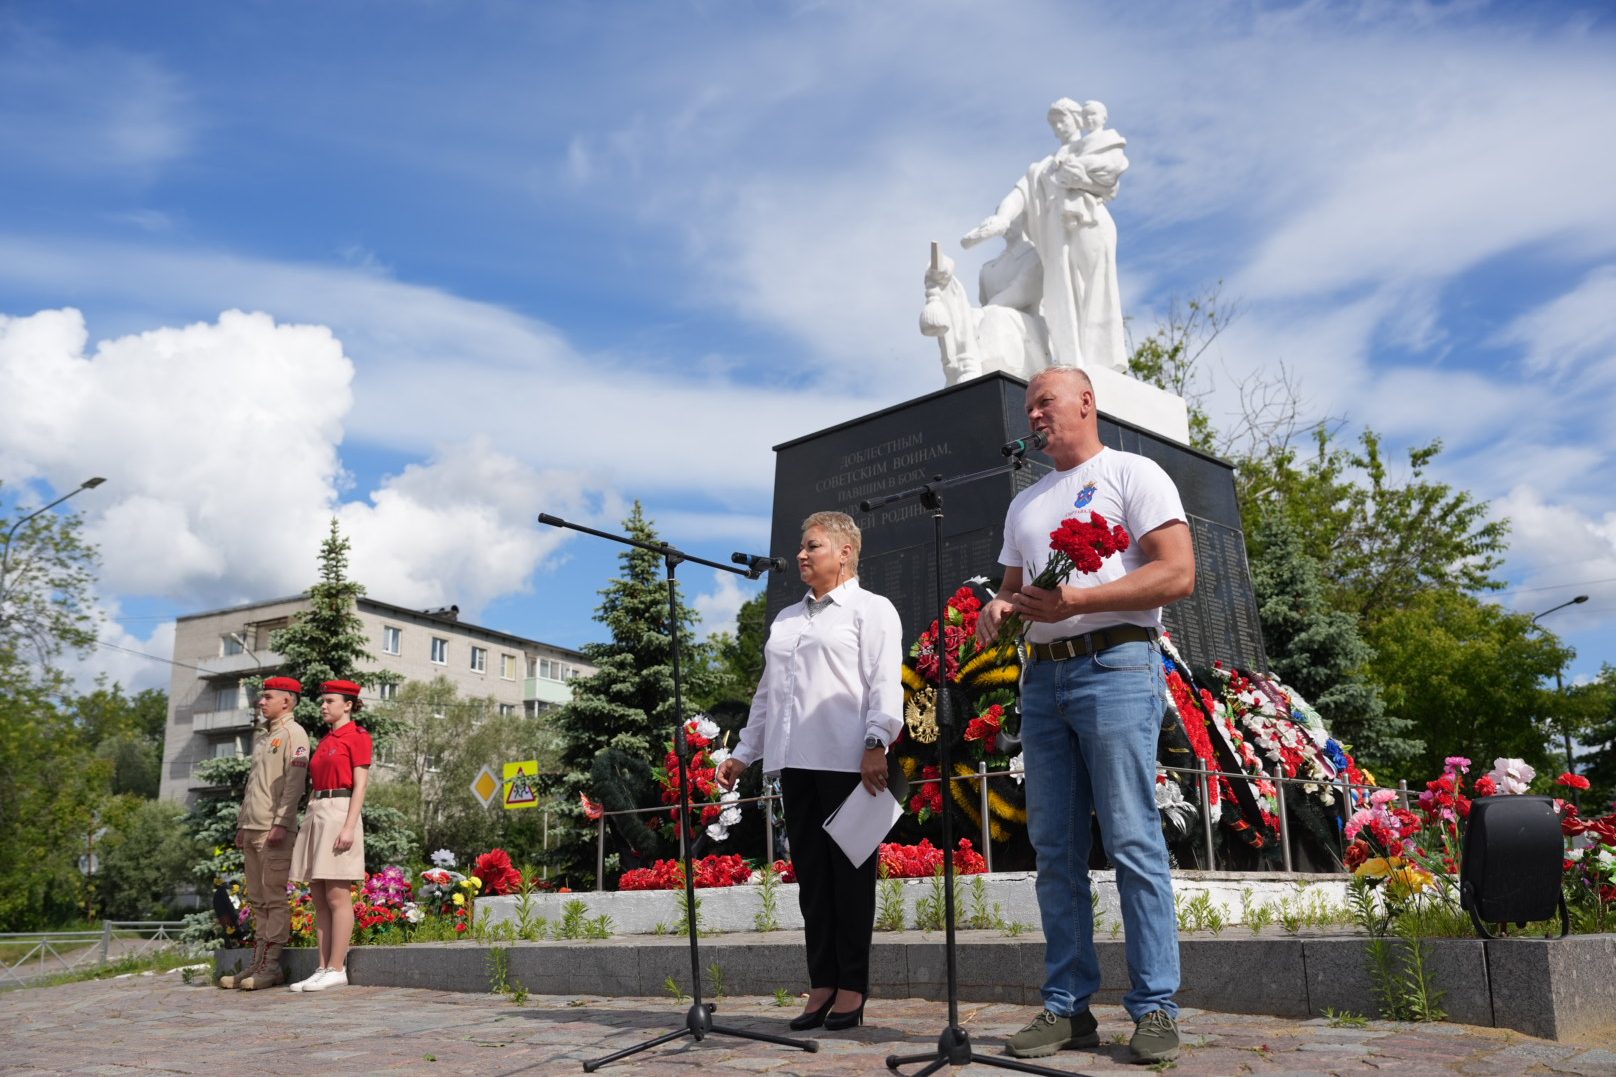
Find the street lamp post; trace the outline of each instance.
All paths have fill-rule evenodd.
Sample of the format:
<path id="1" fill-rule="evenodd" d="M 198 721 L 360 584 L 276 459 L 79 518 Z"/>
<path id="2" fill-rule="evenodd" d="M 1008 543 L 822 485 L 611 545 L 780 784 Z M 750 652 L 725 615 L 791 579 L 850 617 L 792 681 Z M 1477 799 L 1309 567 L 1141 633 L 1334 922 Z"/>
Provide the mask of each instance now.
<path id="1" fill-rule="evenodd" d="M 1562 713 L 1562 732 L 1568 773 L 1575 774 L 1575 768 L 1572 741 L 1568 725 Z M 1589 596 L 1584 593 L 1533 616 L 1531 623 L 1535 625 L 1541 618 L 1566 607 L 1584 603 L 1589 600 Z M 1563 710 L 1565 700 L 1563 691 L 1562 670 L 1556 668 L 1556 686 L 1557 698 Z M 1572 796 L 1574 806 L 1580 813 L 1580 791 L 1573 788 Z"/>

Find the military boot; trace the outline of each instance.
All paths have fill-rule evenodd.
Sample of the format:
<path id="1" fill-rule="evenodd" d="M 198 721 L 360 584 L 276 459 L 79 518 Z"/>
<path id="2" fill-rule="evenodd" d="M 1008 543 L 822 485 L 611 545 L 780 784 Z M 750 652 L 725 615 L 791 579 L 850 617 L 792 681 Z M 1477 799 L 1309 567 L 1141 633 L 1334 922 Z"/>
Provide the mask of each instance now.
<path id="1" fill-rule="evenodd" d="M 271 944 L 266 947 L 263 958 L 256 968 L 238 983 L 240 989 L 249 991 L 263 989 L 284 984 L 285 980 L 281 959 L 281 945 Z"/>
<path id="2" fill-rule="evenodd" d="M 221 976 L 218 981 L 218 986 L 225 989 L 233 989 L 240 988 L 245 980 L 258 970 L 263 961 L 267 947 L 267 943 L 261 941 L 255 942 L 252 960 L 245 970 L 239 967 L 231 973 Z"/>

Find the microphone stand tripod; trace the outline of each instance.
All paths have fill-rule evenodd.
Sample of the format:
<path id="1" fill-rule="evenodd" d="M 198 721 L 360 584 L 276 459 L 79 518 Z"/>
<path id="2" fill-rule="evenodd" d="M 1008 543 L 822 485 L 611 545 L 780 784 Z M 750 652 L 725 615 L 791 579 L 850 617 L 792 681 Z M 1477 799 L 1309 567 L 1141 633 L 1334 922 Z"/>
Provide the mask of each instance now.
<path id="1" fill-rule="evenodd" d="M 926 1077 L 946 1065 L 962 1066 L 974 1063 L 1052 1077 L 1070 1077 L 1069 1073 L 999 1056 L 975 1054 L 967 1032 L 959 1023 L 952 814 L 947 783 L 952 779 L 951 740 L 953 724 L 949 699 L 943 626 L 947 624 L 947 599 L 942 570 L 943 533 L 943 490 L 983 479 L 1015 472 L 1024 466 L 1022 451 L 1006 451 L 1012 458 L 1008 464 L 946 479 L 936 475 L 932 482 L 859 504 L 863 512 L 913 498 L 933 513 L 934 577 L 938 624 L 936 678 L 939 770 L 943 788 L 942 834 L 946 971 L 948 1022 L 933 1053 L 887 1056 L 886 1065 L 890 1071 L 914 1062 L 928 1062 L 912 1077 Z"/>
<path id="2" fill-rule="evenodd" d="M 650 543 L 572 523 L 549 514 L 539 514 L 539 523 L 566 528 L 660 554 L 664 560 L 668 590 L 670 649 L 674 695 L 675 745 L 679 773 L 681 856 L 684 878 L 692 984 L 692 1002 L 683 1027 L 602 1058 L 583 1062 L 584 1072 L 592 1072 L 603 1066 L 687 1035 L 699 1042 L 711 1033 L 783 1045 L 813 1053 L 819 1049 L 818 1041 L 795 1039 L 719 1025 L 711 1021 L 717 1005 L 703 1001 L 699 946 L 691 853 L 695 837 L 690 831 L 689 763 L 692 758 L 683 717 L 680 656 L 675 577 L 677 565 L 686 561 L 756 579 L 769 564 L 738 568 L 689 555 L 664 543 Z"/>

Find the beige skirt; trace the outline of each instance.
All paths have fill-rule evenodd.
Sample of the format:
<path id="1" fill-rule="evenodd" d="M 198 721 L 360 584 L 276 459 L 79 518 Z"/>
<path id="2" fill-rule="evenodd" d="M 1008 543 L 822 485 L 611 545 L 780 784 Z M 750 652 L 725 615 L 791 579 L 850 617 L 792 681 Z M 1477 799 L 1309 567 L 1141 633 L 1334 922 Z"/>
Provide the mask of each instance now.
<path id="1" fill-rule="evenodd" d="M 333 851 L 333 844 L 343 828 L 351 801 L 347 798 L 310 799 L 292 854 L 290 879 L 304 883 L 321 880 L 356 881 L 366 878 L 363 825 L 361 820 L 356 826 L 355 840 L 351 848 L 340 854 Z"/>

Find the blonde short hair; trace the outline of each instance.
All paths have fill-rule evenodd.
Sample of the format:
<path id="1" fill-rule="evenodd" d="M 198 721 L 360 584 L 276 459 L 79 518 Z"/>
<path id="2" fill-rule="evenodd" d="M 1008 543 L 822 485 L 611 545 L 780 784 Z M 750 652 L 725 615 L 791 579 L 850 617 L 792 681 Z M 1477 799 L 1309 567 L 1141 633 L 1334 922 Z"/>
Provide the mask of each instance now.
<path id="1" fill-rule="evenodd" d="M 1084 368 L 1069 364 L 1052 364 L 1034 373 L 1029 380 L 1029 384 L 1049 377 L 1062 376 L 1072 376 L 1079 380 L 1084 388 L 1093 391 L 1093 380 Z"/>
<path id="2" fill-rule="evenodd" d="M 812 528 L 820 528 L 840 544 L 851 545 L 852 553 L 848 569 L 850 576 L 857 575 L 859 557 L 861 549 L 861 531 L 850 515 L 838 511 L 820 511 L 812 514 L 804 520 L 801 529 L 803 533 Z"/>

